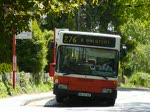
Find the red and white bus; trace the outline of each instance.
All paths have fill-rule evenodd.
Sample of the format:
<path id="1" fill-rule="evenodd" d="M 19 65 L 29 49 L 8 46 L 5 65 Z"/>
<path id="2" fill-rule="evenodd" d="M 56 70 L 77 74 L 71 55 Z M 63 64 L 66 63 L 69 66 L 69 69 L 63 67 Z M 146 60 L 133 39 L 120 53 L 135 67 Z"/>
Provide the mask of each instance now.
<path id="1" fill-rule="evenodd" d="M 53 92 L 56 96 L 56 101 L 59 102 L 63 102 L 63 99 L 69 97 L 87 97 L 104 101 L 106 101 L 109 105 L 113 106 L 117 97 L 118 72 L 118 68 L 120 51 L 120 42 L 121 38 L 119 35 L 109 34 L 95 33 L 87 32 L 71 31 L 60 29 L 55 29 L 54 45 L 53 50 L 54 51 L 53 56 L 53 63 L 50 64 L 50 76 L 53 76 L 54 85 L 53 90 Z"/>

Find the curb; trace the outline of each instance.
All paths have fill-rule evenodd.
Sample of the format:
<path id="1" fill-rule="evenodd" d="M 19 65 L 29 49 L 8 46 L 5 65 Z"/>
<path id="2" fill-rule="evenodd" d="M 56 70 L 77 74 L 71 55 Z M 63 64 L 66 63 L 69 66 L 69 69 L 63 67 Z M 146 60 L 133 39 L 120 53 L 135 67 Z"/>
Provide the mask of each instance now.
<path id="1" fill-rule="evenodd" d="M 117 90 L 122 91 L 150 91 L 150 89 L 148 88 L 134 88 L 122 87 L 118 87 Z"/>
<path id="2" fill-rule="evenodd" d="M 30 96 L 28 97 L 31 97 L 25 100 L 21 103 L 21 106 L 25 106 L 32 102 L 39 101 L 41 100 L 54 98 L 53 92 L 52 91 L 48 92 L 37 94 L 33 94 Z"/>
<path id="3" fill-rule="evenodd" d="M 50 98 L 49 99 L 53 97 L 54 96 L 44 96 L 46 97 L 35 98 L 28 100 L 22 103 L 21 106 L 25 106 L 32 102 L 38 101 L 46 99 Z"/>

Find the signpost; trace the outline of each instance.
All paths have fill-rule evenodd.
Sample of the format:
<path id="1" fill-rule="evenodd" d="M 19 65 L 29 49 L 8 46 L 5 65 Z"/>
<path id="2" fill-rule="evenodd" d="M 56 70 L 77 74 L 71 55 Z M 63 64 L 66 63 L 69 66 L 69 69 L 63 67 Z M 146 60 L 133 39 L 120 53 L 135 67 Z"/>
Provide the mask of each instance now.
<path id="1" fill-rule="evenodd" d="M 12 77 L 13 89 L 15 89 L 15 81 L 16 77 L 15 79 L 16 66 L 16 43 L 15 34 L 13 30 L 12 33 L 13 34 L 12 37 L 12 70 L 13 74 Z"/>
<path id="2" fill-rule="evenodd" d="M 31 39 L 32 37 L 32 32 L 26 32 L 24 31 L 20 33 L 21 34 L 16 35 L 16 39 Z"/>
<path id="3" fill-rule="evenodd" d="M 16 62 L 17 64 L 16 53 L 16 39 L 31 39 L 32 37 L 32 32 L 26 32 L 24 31 L 22 32 L 17 35 L 15 35 L 15 31 L 13 29 L 12 32 L 12 77 L 13 89 L 15 89 L 16 73 L 15 75 L 16 71 L 16 64 L 17 66 Z M 32 29 L 32 25 L 30 22 L 30 29 Z"/>

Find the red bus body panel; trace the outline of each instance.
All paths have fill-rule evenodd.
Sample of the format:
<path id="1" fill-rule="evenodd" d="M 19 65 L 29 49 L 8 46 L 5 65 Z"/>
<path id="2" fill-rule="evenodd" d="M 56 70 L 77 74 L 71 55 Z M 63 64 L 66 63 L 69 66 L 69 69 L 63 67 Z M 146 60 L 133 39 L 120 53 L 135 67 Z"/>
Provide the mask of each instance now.
<path id="1" fill-rule="evenodd" d="M 93 79 L 81 78 L 71 77 L 63 76 L 59 76 L 58 81 L 59 79 L 59 84 L 64 84 L 68 85 L 68 90 L 76 91 L 80 91 L 89 92 L 101 93 L 102 89 L 103 88 L 107 88 L 116 89 L 117 87 L 117 85 L 113 83 L 113 81 L 98 79 Z"/>

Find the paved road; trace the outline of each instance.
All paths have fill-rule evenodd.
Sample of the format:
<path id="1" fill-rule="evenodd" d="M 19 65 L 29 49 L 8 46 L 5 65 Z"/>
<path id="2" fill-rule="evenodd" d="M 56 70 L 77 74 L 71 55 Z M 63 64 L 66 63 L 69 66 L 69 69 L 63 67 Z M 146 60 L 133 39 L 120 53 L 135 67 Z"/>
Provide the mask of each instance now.
<path id="1" fill-rule="evenodd" d="M 116 103 L 114 107 L 107 107 L 104 105 L 100 103 L 100 104 L 88 102 L 88 104 L 86 101 L 78 102 L 68 102 L 65 104 L 60 104 L 56 103 L 56 101 L 54 97 L 50 99 L 47 99 L 40 101 L 30 103 L 28 106 L 34 106 L 38 107 L 45 106 L 45 108 L 54 109 L 58 108 L 58 107 L 67 112 L 71 112 L 78 111 L 82 112 L 84 111 L 89 112 L 93 111 L 92 112 L 102 111 L 111 112 L 113 111 L 114 112 L 118 111 L 116 112 L 150 112 L 150 91 L 139 90 L 135 90 L 129 89 L 125 90 L 123 89 L 118 91 L 118 97 L 116 101 Z"/>
<path id="2" fill-rule="evenodd" d="M 60 104 L 56 103 L 54 95 L 53 96 L 52 92 L 41 94 L 23 95 L 21 95 L 14 97 L 2 99 L 0 99 L 0 112 L 57 112 L 78 112 L 76 111 L 85 112 L 99 112 L 97 111 L 104 112 L 150 112 L 150 89 L 149 91 L 139 90 L 134 90 L 130 89 L 124 90 L 124 89 L 118 91 L 118 97 L 116 101 L 116 103 L 114 107 L 108 107 L 101 105 L 94 104 L 90 103 L 80 102 L 80 104 L 74 103 L 71 106 L 70 103 L 66 104 Z"/>

